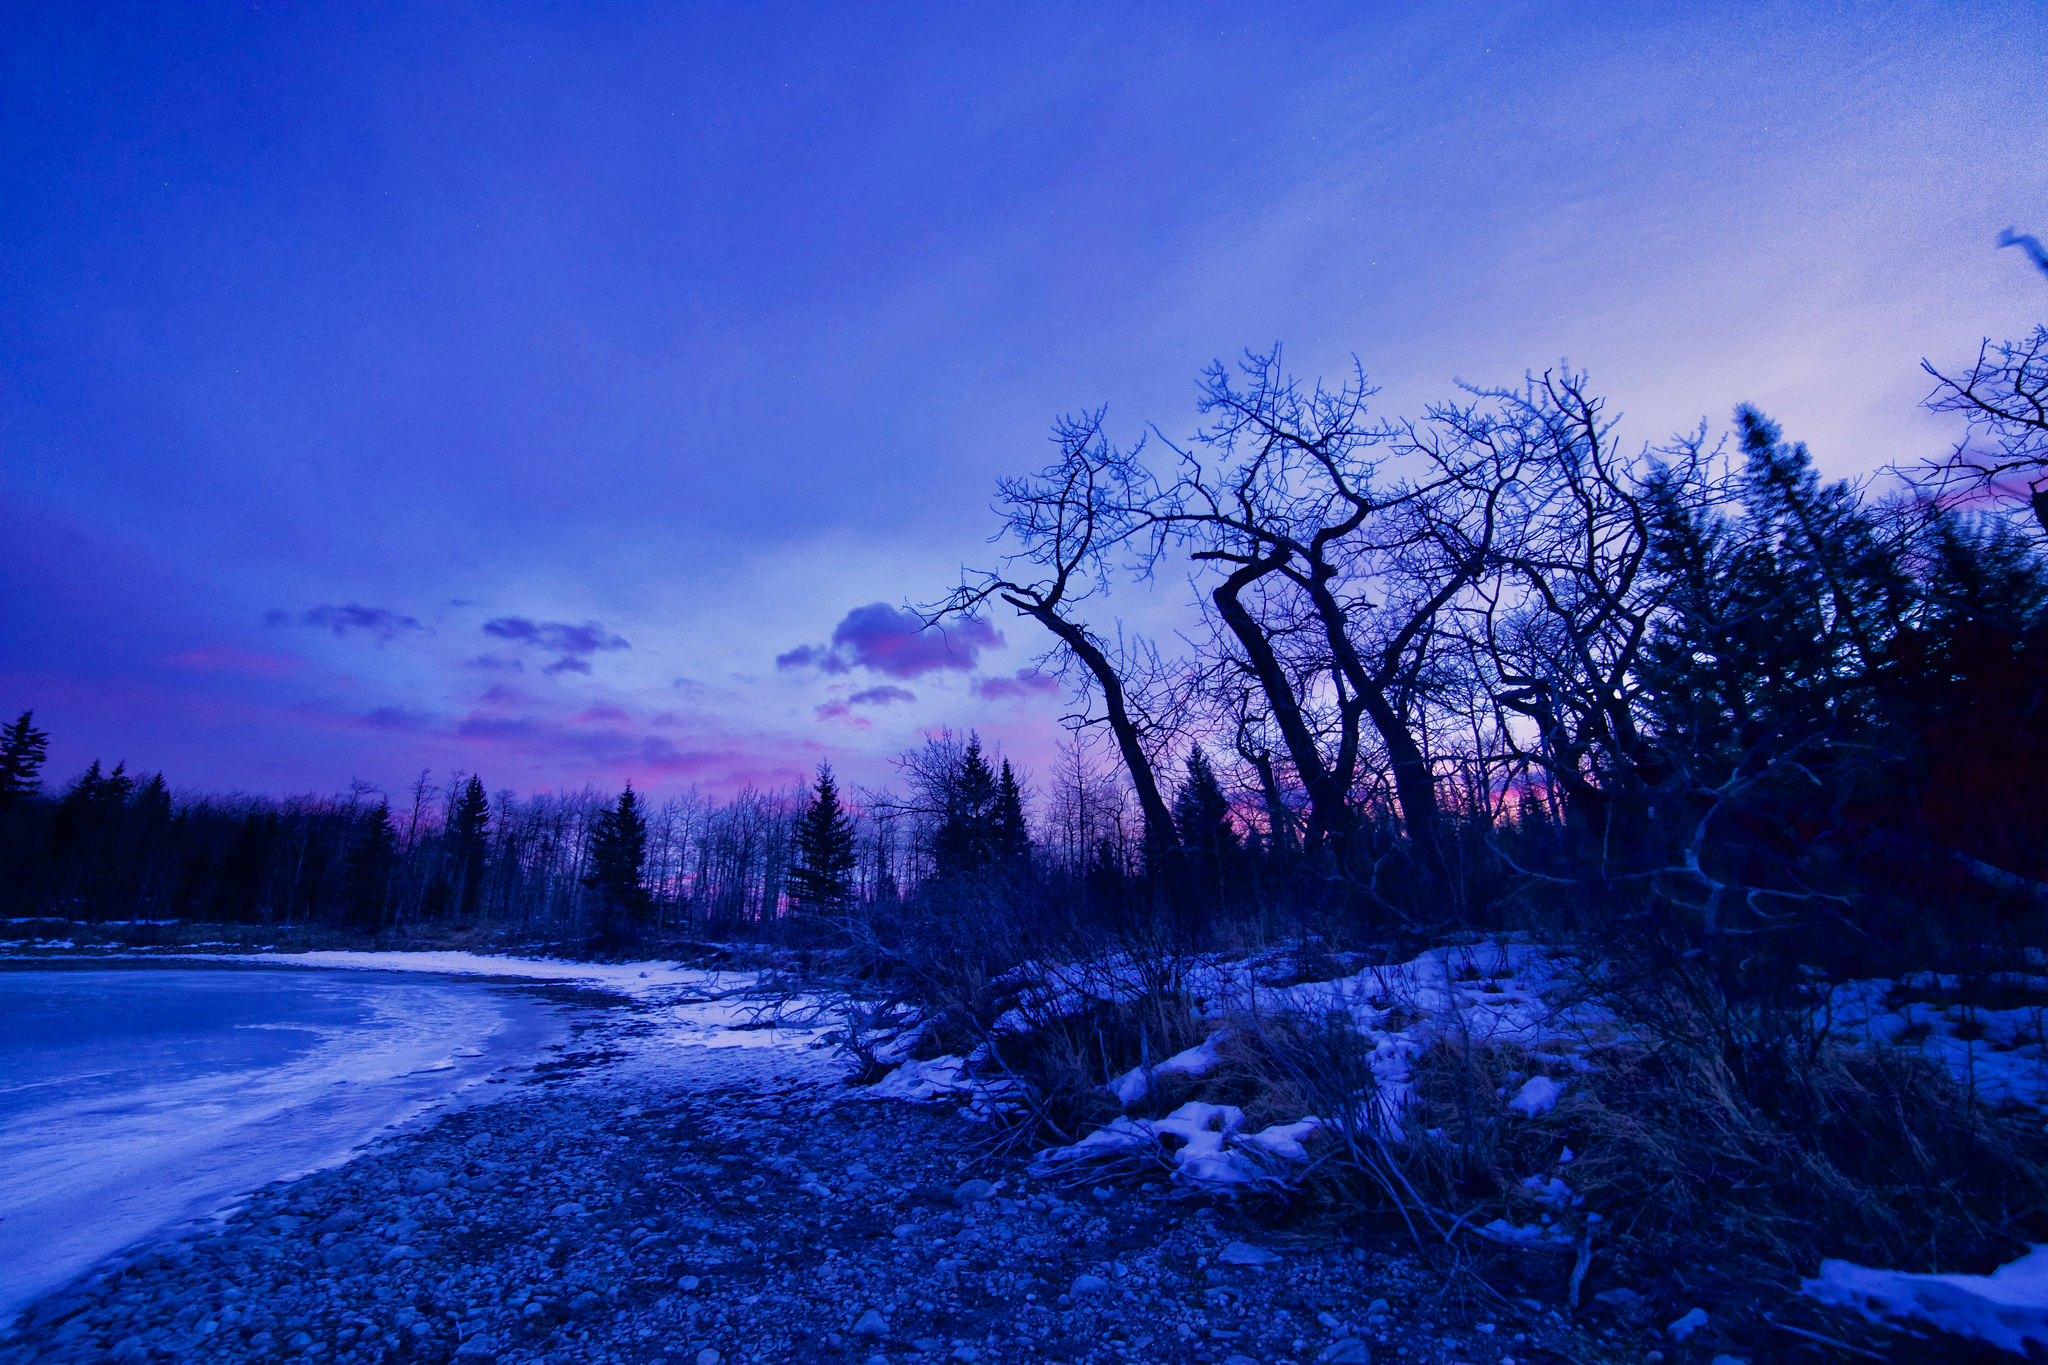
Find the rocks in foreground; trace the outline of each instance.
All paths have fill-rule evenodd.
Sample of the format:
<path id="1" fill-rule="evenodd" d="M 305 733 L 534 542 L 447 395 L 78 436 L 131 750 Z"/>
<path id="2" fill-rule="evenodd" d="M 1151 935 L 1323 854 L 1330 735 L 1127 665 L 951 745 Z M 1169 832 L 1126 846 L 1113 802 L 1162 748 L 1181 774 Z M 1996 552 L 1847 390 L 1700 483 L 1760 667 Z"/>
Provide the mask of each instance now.
<path id="1" fill-rule="evenodd" d="M 39 1304 L 0 1348 L 0 1362 L 194 1361 L 449 1362 L 674 1362 L 704 1365 L 781 1361 L 1183 1361 L 1262 1365 L 1557 1359 L 1527 1343 L 1558 1323 L 1535 1308 L 1451 1329 L 1426 1311 L 1396 1309 L 1434 1289 L 1401 1257 L 1330 1244 L 1282 1247 L 1163 1191 L 1035 1186 L 1010 1162 L 968 1169 L 967 1145 L 978 1132 L 951 1114 L 880 1104 L 777 1078 L 767 1057 L 750 1080 L 724 1067 L 724 1088 L 595 1079 L 448 1115 L 428 1130 L 388 1141 L 347 1166 L 262 1191 L 218 1233 L 166 1246 Z"/>

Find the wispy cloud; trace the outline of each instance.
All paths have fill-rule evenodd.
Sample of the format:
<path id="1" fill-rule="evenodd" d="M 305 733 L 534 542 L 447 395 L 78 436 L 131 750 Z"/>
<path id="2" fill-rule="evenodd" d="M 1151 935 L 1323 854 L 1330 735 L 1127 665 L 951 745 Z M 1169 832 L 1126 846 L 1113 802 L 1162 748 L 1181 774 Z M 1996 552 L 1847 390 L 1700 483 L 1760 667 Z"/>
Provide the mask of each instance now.
<path id="1" fill-rule="evenodd" d="M 529 646 L 558 656 L 540 670 L 548 676 L 573 673 L 588 675 L 593 671 L 589 656 L 601 652 L 631 649 L 630 642 L 594 621 L 577 624 L 562 622 L 542 622 L 523 617 L 509 616 L 487 621 L 482 628 L 486 634 L 523 646 Z M 482 665 L 481 658 L 472 664 Z"/>
<path id="2" fill-rule="evenodd" d="M 997 676 L 978 679 L 973 686 L 974 694 L 986 699 L 1019 699 L 1031 696 L 1058 694 L 1062 686 L 1055 677 L 1027 667 L 1017 671 L 1013 677 Z"/>
<path id="3" fill-rule="evenodd" d="M 483 627 L 485 633 L 507 640 L 534 645 L 551 653 L 586 654 L 602 651 L 630 649 L 629 642 L 594 621 L 577 624 L 558 622 L 538 622 L 524 617 L 502 617 L 486 622 Z"/>
<path id="4" fill-rule="evenodd" d="M 366 634 L 381 642 L 388 642 L 408 633 L 432 634 L 431 629 L 414 617 L 381 607 L 370 607 L 355 603 L 343 605 L 321 605 L 306 610 L 296 618 L 298 624 L 329 629 L 338 637 L 354 632 Z M 294 618 L 285 610 L 273 610 L 266 615 L 266 621 L 273 626 L 293 623 Z"/>

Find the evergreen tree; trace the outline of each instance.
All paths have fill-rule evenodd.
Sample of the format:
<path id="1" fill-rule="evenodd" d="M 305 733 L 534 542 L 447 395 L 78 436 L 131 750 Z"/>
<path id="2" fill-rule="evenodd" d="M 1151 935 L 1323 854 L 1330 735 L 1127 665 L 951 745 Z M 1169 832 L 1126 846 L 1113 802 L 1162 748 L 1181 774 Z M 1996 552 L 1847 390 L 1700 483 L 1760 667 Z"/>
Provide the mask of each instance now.
<path id="1" fill-rule="evenodd" d="M 1218 864 L 1240 851 L 1239 835 L 1231 818 L 1230 807 L 1204 751 L 1198 745 L 1186 759 L 1187 776 L 1176 796 L 1174 811 L 1176 830 L 1183 847 Z"/>
<path id="2" fill-rule="evenodd" d="M 651 898 L 640 877 L 645 860 L 647 832 L 637 795 L 628 782 L 615 806 L 605 810 L 593 824 L 589 838 L 587 870 L 582 883 L 598 897 L 601 913 L 607 921 L 642 918 L 651 908 Z"/>
<path id="3" fill-rule="evenodd" d="M 968 875 L 985 869 L 996 860 L 998 846 L 995 817 L 998 794 L 996 778 L 984 759 L 978 735 L 972 735 L 946 793 L 945 819 L 935 837 L 933 852 L 939 877 Z"/>
<path id="4" fill-rule="evenodd" d="M 366 929 L 379 929 L 384 922 L 391 871 L 396 862 L 397 834 L 392 824 L 388 802 L 381 803 L 360 822 L 344 868 L 343 913 L 350 926 Z"/>
<path id="5" fill-rule="evenodd" d="M 159 828 L 169 822 L 171 810 L 171 798 L 163 775 L 160 770 L 136 791 L 132 804 L 139 825 L 146 830 Z"/>
<path id="6" fill-rule="evenodd" d="M 821 909 L 842 902 L 851 890 L 855 865 L 854 837 L 851 825 L 840 805 L 830 764 L 820 764 L 812 797 L 800 818 L 794 836 L 794 856 L 786 885 L 791 899 L 806 909 Z"/>
<path id="7" fill-rule="evenodd" d="M 32 711 L 24 711 L 15 722 L 0 732 L 0 811 L 40 790 L 39 775 L 47 756 L 48 734 L 32 725 Z"/>
<path id="8" fill-rule="evenodd" d="M 1032 842 L 1024 814 L 1020 788 L 1009 761 L 1005 759 L 1002 765 L 993 815 L 994 844 L 999 857 L 1007 861 L 1016 862 L 1028 857 Z"/>
<path id="9" fill-rule="evenodd" d="M 484 878 L 488 828 L 491 816 L 489 802 L 480 778 L 472 774 L 450 813 L 448 828 L 452 845 L 458 889 L 457 906 L 461 916 L 470 917 L 476 913 Z"/>

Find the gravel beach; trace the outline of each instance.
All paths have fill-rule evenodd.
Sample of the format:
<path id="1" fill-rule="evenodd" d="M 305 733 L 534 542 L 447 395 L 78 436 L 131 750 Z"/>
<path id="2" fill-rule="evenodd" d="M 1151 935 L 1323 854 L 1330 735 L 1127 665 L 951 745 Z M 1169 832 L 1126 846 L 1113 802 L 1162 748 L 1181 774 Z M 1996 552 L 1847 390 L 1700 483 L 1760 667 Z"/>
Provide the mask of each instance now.
<path id="1" fill-rule="evenodd" d="M 1644 1311 L 1604 1310 L 1572 1320 L 1539 1299 L 1451 1293 L 1395 1242 L 1361 1243 L 1260 1228 L 1231 1209 L 1152 1182 L 1053 1186 L 1026 1175 L 1023 1158 L 989 1156 L 986 1131 L 952 1111 L 872 1100 L 824 1052 L 768 1047 L 651 1049 L 631 1010 L 613 1010 L 564 1055 L 499 1094 L 373 1144 L 347 1165 L 262 1189 L 228 1219 L 117 1260 L 29 1309 L 0 1342 L 0 1362 L 266 1361 L 740 1365 L 752 1362 L 1176 1361 L 1207 1365 L 1360 1365 L 1364 1362 L 1708 1361 L 1713 1355 L 1658 1342 Z"/>

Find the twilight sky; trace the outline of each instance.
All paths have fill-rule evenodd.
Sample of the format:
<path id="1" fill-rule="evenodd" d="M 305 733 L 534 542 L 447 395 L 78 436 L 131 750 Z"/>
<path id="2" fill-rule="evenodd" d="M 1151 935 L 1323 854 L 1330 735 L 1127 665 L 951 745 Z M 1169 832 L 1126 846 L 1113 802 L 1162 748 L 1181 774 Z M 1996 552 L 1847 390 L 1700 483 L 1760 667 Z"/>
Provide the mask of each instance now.
<path id="1" fill-rule="evenodd" d="M 993 479 L 1041 463 L 1056 413 L 1108 402 L 1115 431 L 1191 428 L 1194 375 L 1206 360 L 1278 341 L 1307 375 L 1363 360 L 1389 412 L 1569 358 L 1648 441 L 1756 401 L 1841 474 L 1940 452 L 1952 429 L 1919 411 L 1921 356 L 1950 360 L 2041 320 L 2048 294 L 2000 228 L 2048 234 L 2048 32 L 2036 0 L 1959 5 L 312 5 L 20 5 L 0 46 L 0 713 L 35 707 L 61 780 L 97 756 L 208 788 L 332 792 L 356 777 L 395 790 L 420 768 L 477 770 L 493 788 L 786 784 L 826 757 L 868 782 L 925 727 L 969 725 L 1038 767 L 1062 701 L 1029 667 L 1042 642 L 1028 622 L 999 618 L 941 641 L 907 637 L 898 605 L 937 596 L 985 547 Z M 1161 622 L 1185 592 L 1117 605 Z"/>

